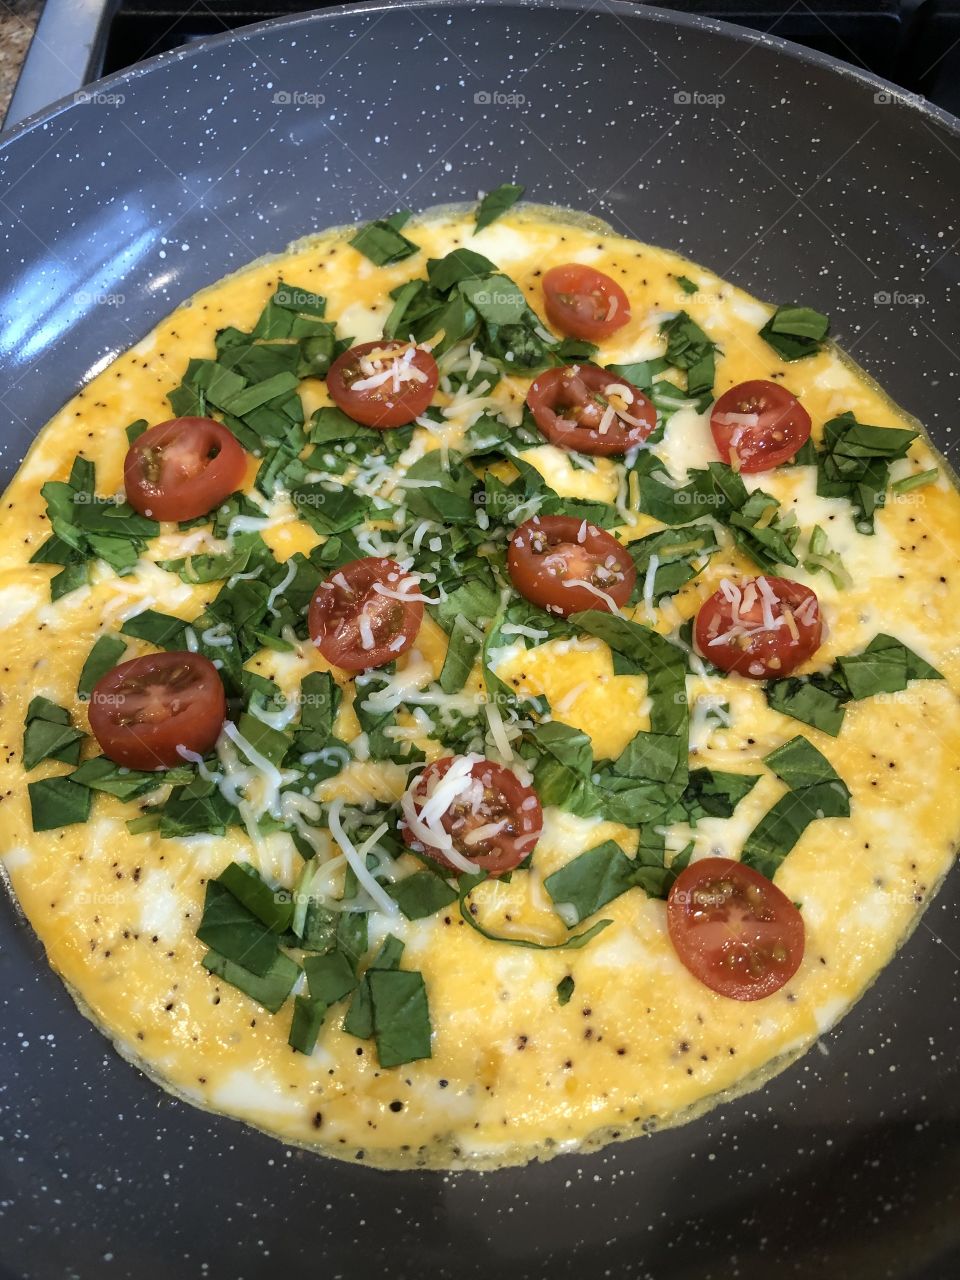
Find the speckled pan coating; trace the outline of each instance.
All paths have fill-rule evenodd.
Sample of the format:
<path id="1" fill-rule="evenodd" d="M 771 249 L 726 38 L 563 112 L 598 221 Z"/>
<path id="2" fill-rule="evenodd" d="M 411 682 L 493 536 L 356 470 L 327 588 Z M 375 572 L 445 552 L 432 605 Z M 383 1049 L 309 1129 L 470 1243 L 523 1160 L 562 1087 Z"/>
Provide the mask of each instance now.
<path id="1" fill-rule="evenodd" d="M 91 101 L 60 105 L 0 142 L 0 466 L 9 477 L 36 431 L 83 381 L 198 287 L 308 231 L 393 209 L 462 199 L 516 174 L 534 198 L 594 211 L 628 234 L 679 249 L 763 298 L 804 301 L 832 314 L 838 339 L 950 450 L 955 428 L 960 341 L 956 305 L 960 129 L 957 122 L 841 65 L 734 28 L 614 2 L 365 6 L 249 29 L 103 82 Z M 0 1268 L 3 1277 L 251 1280 L 263 1276 L 684 1277 L 947 1277 L 960 1266 L 960 1070 L 956 1067 L 960 919 L 956 876 L 882 980 L 822 1046 L 764 1089 L 689 1126 L 590 1156 L 492 1175 L 388 1175 L 319 1160 L 169 1099 L 113 1054 L 44 965 L 36 941 L 4 901 L 0 955 Z"/>

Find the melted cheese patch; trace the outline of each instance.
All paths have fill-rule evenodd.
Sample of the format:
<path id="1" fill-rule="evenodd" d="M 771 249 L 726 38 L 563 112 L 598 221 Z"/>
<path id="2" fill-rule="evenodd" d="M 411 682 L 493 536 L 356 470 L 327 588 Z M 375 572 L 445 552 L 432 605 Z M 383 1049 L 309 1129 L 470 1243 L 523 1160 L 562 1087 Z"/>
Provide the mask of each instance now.
<path id="1" fill-rule="evenodd" d="M 470 240 L 470 218 L 444 217 L 405 228 L 423 253 L 377 270 L 335 233 L 306 242 L 200 293 L 93 380 L 42 432 L 9 492 L 0 542 L 0 615 L 4 624 L 0 831 L 4 867 L 53 964 L 97 1023 L 152 1076 L 195 1103 L 248 1120 L 288 1141 L 380 1165 L 504 1164 L 587 1146 L 694 1115 L 712 1100 L 755 1084 L 831 1026 L 888 962 L 950 865 L 960 824 L 960 719 L 955 691 L 960 687 L 960 498 L 945 482 L 903 495 L 880 512 L 873 538 L 856 533 L 845 503 L 816 497 L 808 468 L 785 469 L 761 479 L 806 529 L 819 522 L 853 574 L 853 587 L 838 591 L 825 574 L 796 574 L 820 593 L 829 628 L 818 669 L 886 629 L 935 664 L 947 678 L 850 706 L 841 736 L 833 740 L 771 711 L 756 688 L 741 680 L 691 679 L 690 695 L 726 700 L 731 722 L 698 733 L 695 763 L 755 773 L 760 756 L 803 729 L 852 788 L 852 817 L 813 822 L 783 865 L 777 883 L 804 908 L 808 950 L 788 987 L 756 1005 L 725 1000 L 698 983 L 679 962 L 666 935 L 664 904 L 632 890 L 603 909 L 613 926 L 582 951 L 514 951 L 482 939 L 452 910 L 402 927 L 408 964 L 424 972 L 434 1031 L 432 1059 L 381 1071 L 372 1047 L 345 1034 L 334 1011 L 312 1056 L 293 1053 L 287 1044 L 292 1005 L 273 1017 L 203 969 L 196 935 L 206 878 L 236 857 L 290 884 L 300 863 L 285 835 L 252 848 L 244 834 L 163 841 L 154 833 L 126 834 L 130 806 L 100 795 L 88 824 L 33 834 L 20 759 L 24 713 L 31 695 L 41 691 L 86 723 L 74 690 L 94 638 L 146 606 L 194 617 L 215 587 L 192 588 L 144 561 L 129 579 L 98 571 L 91 586 L 50 604 L 50 567 L 27 562 L 49 531 L 39 484 L 66 476 L 78 450 L 96 462 L 100 493 L 121 489 L 125 423 L 137 417 L 161 421 L 189 358 L 214 356 L 214 333 L 228 324 L 249 330 L 281 277 L 323 294 L 342 334 L 376 337 L 389 289 L 423 274 L 425 261 L 468 242 L 514 277 L 541 311 L 540 274 L 563 261 L 588 262 L 618 279 L 631 299 L 633 318 L 597 356 L 601 364 L 660 355 L 659 320 L 683 307 L 720 342 L 716 394 L 747 378 L 781 378 L 809 409 L 816 433 L 839 408 L 882 426 L 915 425 L 834 350 L 785 366 L 756 333 L 771 309 L 671 253 L 528 210 L 514 211 Z M 644 678 L 616 676 L 602 644 L 515 644 L 499 654 L 501 677 L 549 698 L 556 717 L 591 734 L 598 758 L 615 754 L 648 722 Z M 564 933 L 542 888 L 543 876 L 606 838 L 633 849 L 637 832 L 548 808 L 533 874 L 477 891 L 492 928 L 555 942 Z M 730 820 L 706 819 L 695 829 L 696 854 L 734 854 L 783 787 L 766 775 Z M 543 445 L 525 455 L 562 495 L 616 500 L 610 464 L 575 471 L 567 456 Z M 672 418 L 660 453 L 675 479 L 716 456 L 705 418 L 685 409 Z M 406 770 L 359 760 L 326 787 L 324 797 L 396 799 L 405 784 Z M 733 551 L 724 551 L 657 616 L 660 630 L 692 614 L 724 573 L 750 571 Z M 248 664 L 292 690 L 320 661 L 307 645 L 296 655 L 263 654 Z M 315 545 L 315 534 L 278 507 L 263 535 L 280 558 Z M 431 623 L 417 641 L 429 678 L 441 669 L 445 639 Z M 518 422 L 524 382 L 506 377 L 491 398 L 512 423 Z M 406 462 L 443 442 L 435 429 L 418 433 Z M 307 412 L 327 401 L 322 382 L 301 387 Z M 922 440 L 911 448 L 912 466 L 929 467 L 938 461 Z M 346 704 L 336 730 L 349 739 L 360 729 Z M 555 986 L 568 975 L 576 980 L 573 998 L 560 1007 Z M 371 937 L 399 931 L 395 920 L 373 915 Z M 678 300 L 677 274 L 691 278 L 699 292 Z M 447 445 L 463 432 L 455 409 Z M 64 772 L 48 761 L 31 778 Z M 655 526 L 640 516 L 635 536 Z"/>

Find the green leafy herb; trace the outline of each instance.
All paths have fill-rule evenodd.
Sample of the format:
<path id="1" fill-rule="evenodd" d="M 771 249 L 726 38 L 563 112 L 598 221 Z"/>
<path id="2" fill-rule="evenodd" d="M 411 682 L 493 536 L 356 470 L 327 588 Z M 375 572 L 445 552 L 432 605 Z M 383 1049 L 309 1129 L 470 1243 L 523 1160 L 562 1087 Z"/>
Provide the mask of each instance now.
<path id="1" fill-rule="evenodd" d="M 569 1003 L 575 988 L 575 979 L 570 975 L 566 975 L 557 985 L 557 992 L 558 1002 L 561 1007 Z"/>
<path id="2" fill-rule="evenodd" d="M 279 935 L 285 933 L 292 927 L 293 905 L 288 892 L 276 890 L 267 883 L 255 868 L 248 864 L 241 864 L 233 861 L 221 872 L 217 879 L 247 910 L 272 932 Z"/>
<path id="3" fill-rule="evenodd" d="M 28 783 L 28 792 L 31 809 L 32 825 L 35 832 L 55 829 L 84 822 L 88 819 L 92 800 L 92 793 L 88 789 L 73 782 L 69 774 Z"/>
<path id="4" fill-rule="evenodd" d="M 105 674 L 119 664 L 126 651 L 126 643 L 117 635 L 103 635 L 96 641 L 83 665 L 77 687 L 78 698 L 89 699 L 95 685 Z"/>
<path id="5" fill-rule="evenodd" d="M 613 922 L 609 920 L 601 920 L 579 934 L 570 934 L 560 942 L 552 944 L 539 943 L 533 940 L 495 934 L 481 924 L 477 916 L 478 908 L 470 902 L 470 896 L 476 887 L 488 879 L 487 872 L 480 872 L 473 875 L 462 874 L 459 881 L 459 906 L 462 919 L 487 940 L 521 948 L 547 951 L 558 950 L 574 950 L 582 948 Z"/>
<path id="6" fill-rule="evenodd" d="M 665 597 L 676 593 L 689 581 L 696 577 L 708 557 L 720 548 L 713 526 L 704 523 L 660 530 L 628 544 L 627 548 L 637 570 L 637 583 L 634 595 L 635 599 L 646 595 L 646 581 L 654 556 L 657 562 L 652 583 L 652 598 L 655 605 Z"/>
<path id="7" fill-rule="evenodd" d="M 385 887 L 388 894 L 393 898 L 406 918 L 412 920 L 426 918 L 449 906 L 457 900 L 457 894 L 446 881 L 432 871 L 425 870 L 412 874 Z"/>
<path id="8" fill-rule="evenodd" d="M 373 1027 L 379 1063 L 382 1068 L 390 1068 L 431 1057 L 432 1028 L 426 990 L 422 975 L 418 972 L 395 969 L 371 969 L 367 976 L 371 1002 Z"/>
<path id="9" fill-rule="evenodd" d="M 182 619 L 150 609 L 146 609 L 126 620 L 121 627 L 121 634 L 144 640 L 160 648 L 178 650 L 185 648 L 185 630 L 186 624 Z"/>
<path id="10" fill-rule="evenodd" d="M 291 958 L 278 950 L 262 973 L 255 973 L 241 964 L 227 958 L 210 949 L 203 958 L 202 964 L 211 973 L 235 987 L 275 1015 L 288 998 L 301 972 L 300 968 Z"/>
<path id="11" fill-rule="evenodd" d="M 781 305 L 760 330 L 760 336 L 785 360 L 790 362 L 811 356 L 820 351 L 829 331 L 830 324 L 827 317 L 810 308 L 796 305 Z"/>
<path id="12" fill-rule="evenodd" d="M 689 398 L 698 400 L 712 392 L 715 378 L 715 344 L 685 311 L 680 311 L 677 315 L 661 323 L 660 332 L 667 340 L 665 359 L 669 366 L 686 371 L 686 393 Z"/>
<path id="13" fill-rule="evenodd" d="M 525 743 L 533 752 L 534 787 L 543 805 L 556 805 L 580 816 L 589 817 L 599 812 L 604 799 L 592 782 L 593 766 L 593 749 L 589 735 L 558 720 L 554 720 L 540 725 L 526 736 Z"/>
<path id="14" fill-rule="evenodd" d="M 829 761 L 804 736 L 797 736 L 765 757 L 764 762 L 790 789 L 763 817 L 747 838 L 741 857 L 742 862 L 772 879 L 811 821 L 825 817 L 848 817 L 850 813 L 850 792 Z"/>
<path id="15" fill-rule="evenodd" d="M 476 212 L 476 219 L 475 234 L 493 222 L 513 206 L 522 197 L 524 190 L 523 186 L 509 183 L 504 183 L 485 195 L 481 201 Z"/>
<path id="16" fill-rule="evenodd" d="M 853 506 L 856 525 L 859 531 L 866 534 L 873 533 L 875 512 L 883 503 L 889 479 L 889 463 L 905 456 L 918 433 L 906 429 L 878 427 L 859 423 L 852 412 L 847 412 L 825 423 L 818 459 L 817 491 L 819 496 L 848 499 Z"/>
<path id="17" fill-rule="evenodd" d="M 369 980 L 374 971 L 394 970 L 398 968 L 404 949 L 404 944 L 392 935 L 388 935 L 367 969 L 355 993 L 344 1021 L 343 1028 L 347 1033 L 361 1039 L 370 1039 L 374 1034 L 373 1011 Z"/>
<path id="18" fill-rule="evenodd" d="M 844 703 L 850 698 L 848 690 L 830 676 L 815 675 L 808 677 L 793 676 L 768 683 L 764 688 L 768 703 L 773 709 L 811 726 L 831 736 L 837 736 L 841 729 L 845 713 Z"/>
<path id="19" fill-rule="evenodd" d="M 309 956 L 304 960 L 304 969 L 307 978 L 311 999 L 328 1007 L 342 1000 L 358 986 L 354 966 L 343 952 L 335 950 L 324 954 Z"/>
<path id="20" fill-rule="evenodd" d="M 639 874 L 642 870 L 623 851 L 617 843 L 608 840 L 576 857 L 544 880 L 544 887 L 567 925 L 574 925 L 596 913 L 613 900 L 640 883 Z"/>
<path id="21" fill-rule="evenodd" d="M 149 538 L 159 533 L 159 524 L 141 515 L 125 502 L 120 503 L 96 496 L 94 464 L 79 455 L 75 460 L 68 481 L 49 481 L 40 488 L 46 503 L 52 535 L 32 556 L 31 563 L 52 563 L 65 566 L 51 581 L 51 596 L 54 601 L 89 581 L 89 562 L 100 558 L 120 574 L 131 572 Z"/>
<path id="22" fill-rule="evenodd" d="M 203 914 L 197 933 L 198 939 L 220 955 L 242 966 L 258 976 L 266 976 L 278 953 L 278 935 L 249 910 L 226 885 L 217 880 L 211 880 L 207 882 Z"/>
<path id="23" fill-rule="evenodd" d="M 139 771 L 118 765 L 104 756 L 97 756 L 86 761 L 77 768 L 71 776 L 72 781 L 87 788 L 113 795 L 122 800 L 134 799 L 166 785 L 185 785 L 194 777 L 193 769 L 186 766 L 159 771 Z"/>
<path id="24" fill-rule="evenodd" d="M 678 284 L 685 294 L 692 295 L 698 292 L 698 286 L 686 276 L 679 274 L 676 278 Z"/>
<path id="25" fill-rule="evenodd" d="M 30 703 L 26 714 L 23 747 L 23 768 L 29 771 L 46 758 L 74 765 L 79 762 L 82 741 L 86 735 L 72 725 L 69 712 L 41 696 L 35 696 Z"/>
<path id="26" fill-rule="evenodd" d="M 349 242 L 359 252 L 377 266 L 383 266 L 400 261 L 418 252 L 420 247 L 399 232 L 397 214 L 392 219 L 372 221 L 359 229 Z M 409 216 L 400 216 L 399 225 L 403 225 Z"/>
<path id="27" fill-rule="evenodd" d="M 858 700 L 884 693 L 894 693 L 904 690 L 911 680 L 934 680 L 944 678 L 937 670 L 898 640 L 880 632 L 860 655 L 839 658 L 837 664 L 853 699 Z"/>
<path id="28" fill-rule="evenodd" d="M 289 1045 L 298 1052 L 308 1055 L 313 1052 L 326 1014 L 327 1006 L 307 996 L 299 995 L 294 999 L 294 1010 L 288 1040 Z"/>

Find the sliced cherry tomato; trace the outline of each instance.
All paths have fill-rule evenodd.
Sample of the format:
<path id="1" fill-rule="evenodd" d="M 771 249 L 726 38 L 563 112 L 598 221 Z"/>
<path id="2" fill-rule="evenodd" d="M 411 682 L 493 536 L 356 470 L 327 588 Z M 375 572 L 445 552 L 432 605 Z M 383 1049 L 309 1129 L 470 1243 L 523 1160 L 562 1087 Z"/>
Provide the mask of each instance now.
<path id="1" fill-rule="evenodd" d="M 247 455 L 231 432 L 222 424 L 207 418 L 184 417 L 157 424 L 138 437 L 126 454 L 124 465 L 124 485 L 128 502 L 141 514 L 159 521 L 186 521 L 205 515 L 223 502 L 242 482 L 246 471 Z"/>
<path id="2" fill-rule="evenodd" d="M 401 833 L 408 848 L 429 856 L 445 868 L 456 872 L 483 870 L 497 877 L 516 867 L 533 850 L 541 833 L 544 816 L 535 790 L 522 784 L 513 771 L 475 755 L 442 758 L 430 764 L 415 780 L 402 799 Z"/>
<path id="3" fill-rule="evenodd" d="M 609 534 L 584 520 L 568 516 L 536 516 L 520 525 L 510 539 L 507 566 L 513 584 L 526 599 L 552 613 L 564 615 L 591 609 L 608 609 L 613 613 L 627 603 L 636 582 L 636 570 L 629 552 Z"/>
<path id="4" fill-rule="evenodd" d="M 327 375 L 327 388 L 336 405 L 354 421 L 378 429 L 394 428 L 410 423 L 428 408 L 438 383 L 439 373 L 436 362 L 429 352 L 408 342 L 383 340 L 357 345 L 344 352 L 331 366 Z"/>
<path id="5" fill-rule="evenodd" d="M 774 680 L 795 670 L 819 649 L 823 626 L 817 593 L 787 577 L 762 577 L 748 578 L 738 584 L 724 579 L 721 588 L 700 605 L 694 629 L 696 649 L 723 671 L 734 671 L 753 680 Z"/>
<path id="6" fill-rule="evenodd" d="M 541 432 L 553 445 L 599 456 L 619 455 L 644 442 L 656 427 L 656 409 L 650 400 L 635 386 L 594 365 L 584 364 L 546 370 L 530 385 L 526 401 Z"/>
<path id="7" fill-rule="evenodd" d="M 572 337 L 593 342 L 600 341 L 628 323 L 631 315 L 628 297 L 619 284 L 607 275 L 588 266 L 572 263 L 552 268 L 544 274 L 542 281 L 547 319 L 555 328 Z"/>
<path id="8" fill-rule="evenodd" d="M 769 470 L 791 459 L 808 439 L 811 432 L 811 418 L 797 398 L 783 386 L 770 381 L 754 380 L 735 385 L 718 398 L 711 413 L 711 430 L 721 458 L 740 472 L 751 473 Z"/>
<path id="9" fill-rule="evenodd" d="M 712 856 L 693 863 L 679 874 L 667 899 L 667 922 L 671 940 L 681 962 L 697 979 L 722 996 L 745 1002 L 765 998 L 783 987 L 796 972 L 803 958 L 805 939 L 804 923 L 799 910 L 772 882 L 753 869 L 730 859 Z"/>
<path id="10" fill-rule="evenodd" d="M 89 708 L 90 727 L 105 754 L 116 763 L 136 770 L 151 770 L 183 763 L 178 746 L 204 756 L 214 745 L 226 718 L 226 699 L 223 685 L 214 664 L 200 654 L 185 652 L 166 652 L 146 655 L 120 664 L 102 677 L 93 688 Z"/>
<path id="11" fill-rule="evenodd" d="M 779 678 L 788 674 L 810 658 L 821 644 L 822 622 L 818 598 L 812 590 L 792 580 L 775 577 L 760 576 L 737 584 L 724 580 L 719 590 L 702 604 L 696 616 L 695 631 L 696 646 L 700 653 L 721 669 L 755 679 Z"/>
<path id="12" fill-rule="evenodd" d="M 347 563 L 321 583 L 314 594 L 307 617 L 310 634 L 321 653 L 332 664 L 346 670 L 357 671 L 387 665 L 411 647 L 421 626 L 424 609 L 415 577 L 389 559 L 370 557 Z"/>

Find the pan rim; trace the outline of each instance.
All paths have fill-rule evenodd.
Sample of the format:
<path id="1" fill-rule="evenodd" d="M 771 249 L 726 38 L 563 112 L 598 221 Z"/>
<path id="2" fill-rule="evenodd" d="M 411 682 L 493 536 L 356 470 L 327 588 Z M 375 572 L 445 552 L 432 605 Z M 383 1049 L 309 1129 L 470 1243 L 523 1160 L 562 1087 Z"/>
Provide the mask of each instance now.
<path id="1" fill-rule="evenodd" d="M 526 11 L 534 7 L 559 10 L 607 13 L 619 19 L 647 21 L 695 31 L 712 31 L 748 46 L 762 45 L 796 62 L 831 71 L 866 88 L 893 95 L 900 105 L 939 125 L 960 141 L 960 118 L 917 95 L 913 95 L 895 83 L 838 58 L 773 34 L 760 32 L 732 22 L 656 6 L 639 5 L 628 0 L 604 0 L 603 9 L 595 9 L 596 0 L 506 0 L 404 0 L 403 6 L 390 0 L 363 0 L 247 24 L 150 57 L 84 86 L 104 91 L 130 84 L 164 66 L 196 56 L 201 58 L 225 45 L 259 35 L 266 30 L 283 26 L 293 31 L 322 22 L 333 22 L 359 14 L 388 13 L 392 10 L 447 8 L 455 10 L 500 9 Z M 0 162 L 22 139 L 43 128 L 74 107 L 81 106 L 74 93 L 57 100 L 13 126 L 10 130 L 0 132 Z"/>

